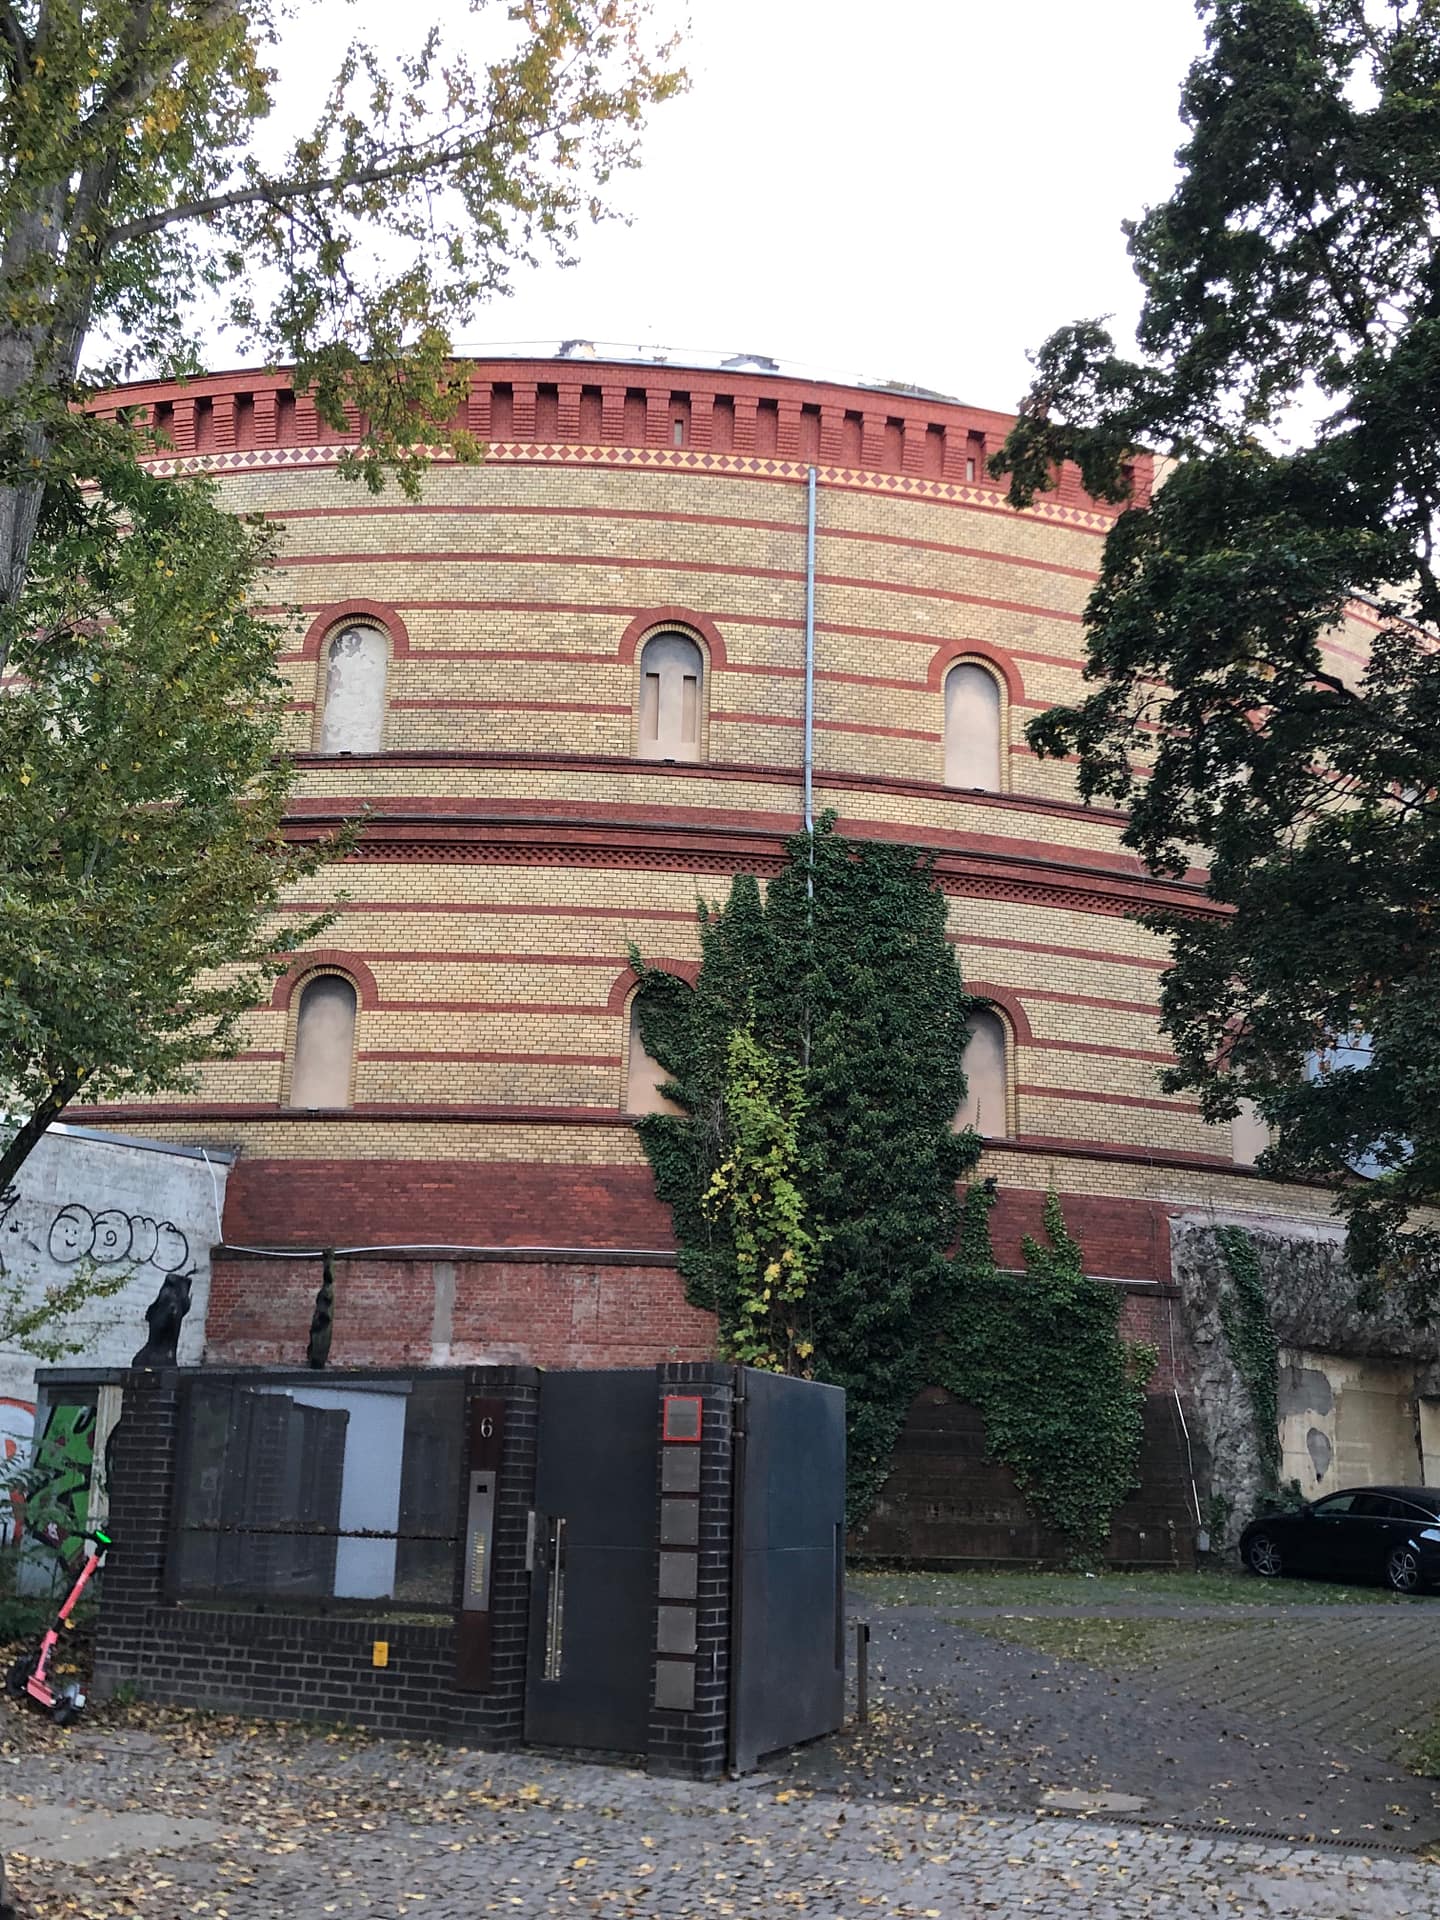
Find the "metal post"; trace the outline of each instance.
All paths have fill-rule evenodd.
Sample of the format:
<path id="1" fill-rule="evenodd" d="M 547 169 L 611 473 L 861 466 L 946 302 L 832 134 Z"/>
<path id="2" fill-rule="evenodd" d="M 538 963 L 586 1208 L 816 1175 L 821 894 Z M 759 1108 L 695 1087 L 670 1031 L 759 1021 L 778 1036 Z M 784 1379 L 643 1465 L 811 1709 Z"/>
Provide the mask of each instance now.
<path id="1" fill-rule="evenodd" d="M 870 1627 L 868 1622 L 856 1621 L 856 1718 L 858 1724 L 867 1724 L 869 1716 L 868 1653 L 870 1639 Z"/>
<path id="2" fill-rule="evenodd" d="M 813 747 L 814 725 L 815 612 L 817 469 L 812 465 L 807 471 L 807 507 L 805 573 L 805 642 L 803 762 L 804 796 L 804 831 L 813 837 Z"/>

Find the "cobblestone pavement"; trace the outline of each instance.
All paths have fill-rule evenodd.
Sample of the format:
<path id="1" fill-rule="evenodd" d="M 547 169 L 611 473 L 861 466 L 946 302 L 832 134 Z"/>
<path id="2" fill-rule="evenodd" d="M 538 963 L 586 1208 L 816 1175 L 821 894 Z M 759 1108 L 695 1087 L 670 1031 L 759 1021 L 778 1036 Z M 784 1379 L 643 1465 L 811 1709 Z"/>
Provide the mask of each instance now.
<path id="1" fill-rule="evenodd" d="M 1048 1790 L 1115 1791 L 1144 1798 L 1148 1817 L 1273 1834 L 1417 1847 L 1440 1844 L 1440 1802 L 1435 1783 L 1409 1776 L 1398 1762 L 1405 1728 L 1417 1731 L 1440 1701 L 1440 1602 L 1412 1608 L 1241 1610 L 1198 1617 L 1142 1608 L 1141 1660 L 1067 1657 L 1053 1642 L 1093 1645 L 1074 1608 L 989 1609 L 970 1617 L 961 1608 L 870 1607 L 873 1722 L 793 1755 L 783 1766 L 792 1782 L 853 1795 L 921 1798 L 1016 1811 L 1032 1808 Z M 1109 1606 L 1090 1621 L 1092 1629 L 1123 1615 Z M 1049 1635 L 1045 1651 L 1023 1642 Z"/>
<path id="2" fill-rule="evenodd" d="M 1369 1916 L 1440 1916 L 1440 1879 L 1416 1860 L 1059 1819 L 839 1799 L 766 1780 L 710 1786 L 655 1781 L 633 1772 L 517 1756 L 460 1754 L 169 1716 L 152 1730 L 91 1728 L 27 1743 L 23 1769 L 0 1768 L 0 1792 L 38 1800 L 64 1797 L 111 1814 L 122 1835 L 128 1810 L 166 1808 L 177 1820 L 218 1819 L 221 1841 L 79 1865 L 17 1860 L 16 1878 L 36 1920 L 128 1914 L 151 1920 L 308 1920 L 317 1915 L 412 1915 L 424 1920 L 474 1920 L 475 1915 L 572 1916 L 810 1916 L 812 1920 L 948 1920 L 1019 1911 L 1041 1920 L 1131 1920 L 1131 1916 L 1287 1916 L 1291 1920 L 1369 1920 Z"/>

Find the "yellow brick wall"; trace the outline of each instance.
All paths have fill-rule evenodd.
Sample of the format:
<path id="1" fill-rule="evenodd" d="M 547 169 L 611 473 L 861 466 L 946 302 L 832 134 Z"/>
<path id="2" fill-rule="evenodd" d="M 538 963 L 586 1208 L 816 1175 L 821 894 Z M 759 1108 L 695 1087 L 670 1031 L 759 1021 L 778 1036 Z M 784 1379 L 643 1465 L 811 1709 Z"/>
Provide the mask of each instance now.
<path id="1" fill-rule="evenodd" d="M 733 866 L 746 858 L 741 832 L 790 833 L 800 813 L 804 489 L 735 475 L 498 462 L 431 469 L 417 510 L 388 493 L 376 501 L 323 468 L 225 474 L 222 495 L 238 509 L 282 515 L 282 562 L 267 592 L 302 611 L 283 620 L 300 801 L 428 822 L 429 841 L 409 860 L 356 857 L 306 883 L 296 903 L 337 905 L 337 922 L 318 944 L 364 963 L 376 986 L 358 1015 L 354 1101 L 415 1110 L 413 1116 L 321 1121 L 283 1111 L 295 1007 L 257 1008 L 240 1059 L 204 1069 L 190 1119 L 154 1121 L 161 1138 L 231 1140 L 260 1158 L 387 1158 L 639 1166 L 634 1132 L 619 1123 L 626 1020 L 618 989 L 631 941 L 652 959 L 697 960 L 694 902 L 726 893 L 723 873 L 664 870 L 628 850 L 645 828 L 703 828 Z M 1028 878 L 1016 899 L 951 892 L 949 922 L 965 974 L 1020 1008 L 1026 1026 L 1012 1052 L 1014 1130 L 1031 1150 L 991 1149 L 986 1167 L 1019 1188 L 1253 1208 L 1260 1184 L 1220 1169 L 1145 1166 L 1144 1156 L 1228 1155 L 1228 1137 L 1158 1087 L 1158 942 L 1114 911 L 1083 911 L 1043 896 L 1079 874 L 1136 878 L 1112 815 L 1075 813 L 1072 770 L 1029 755 L 1022 728 L 1035 711 L 1081 692 L 1082 614 L 1102 541 L 1055 512 L 1023 515 L 873 491 L 821 486 L 818 541 L 816 799 L 853 832 L 898 832 L 950 855 L 1013 853 Z M 691 608 L 719 629 L 726 658 L 707 675 L 707 771 L 688 773 L 633 760 L 637 664 L 620 660 L 621 642 L 638 611 L 675 605 Z M 404 622 L 410 650 L 390 661 L 384 755 L 357 760 L 304 758 L 315 741 L 324 665 L 300 648 L 314 615 L 355 599 L 391 606 Z M 943 787 L 943 692 L 926 681 L 938 650 L 970 642 L 1005 656 L 1021 698 L 1006 704 L 1005 804 Z M 588 834 L 583 849 L 479 861 L 505 821 L 528 821 L 532 835 Z M 1265 1187 L 1266 1204 L 1306 1216 L 1326 1210 L 1325 1196 Z M 587 1109 L 595 1124 L 534 1124 L 511 1109 Z M 463 1126 L 433 1120 L 445 1107 L 498 1110 Z M 1352 621 L 1335 645 L 1363 649 L 1366 629 Z M 385 756 L 421 750 L 450 758 L 410 765 Z M 1083 1154 L 1044 1158 L 1045 1141 L 1069 1142 Z M 1083 1158 L 1086 1142 L 1117 1150 L 1128 1159 Z M 452 831 L 462 857 L 439 857 Z"/>

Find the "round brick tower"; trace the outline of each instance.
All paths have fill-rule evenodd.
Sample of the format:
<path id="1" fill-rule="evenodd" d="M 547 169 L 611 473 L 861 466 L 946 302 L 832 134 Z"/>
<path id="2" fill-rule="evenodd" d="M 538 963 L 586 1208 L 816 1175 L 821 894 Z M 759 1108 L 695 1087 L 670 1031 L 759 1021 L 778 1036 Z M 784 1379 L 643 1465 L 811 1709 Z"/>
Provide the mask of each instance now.
<path id="1" fill-rule="evenodd" d="M 303 837 L 369 808 L 360 853 L 308 887 L 307 909 L 344 896 L 333 928 L 252 1016 L 245 1051 L 185 1099 L 84 1111 L 87 1122 L 238 1149 L 223 1221 L 228 1249 L 351 1250 L 339 1264 L 334 1359 L 377 1362 L 522 1358 L 546 1364 L 640 1364 L 709 1353 L 711 1323 L 684 1302 L 633 1115 L 655 1099 L 655 1077 L 631 1029 L 628 945 L 683 973 L 697 964 L 696 896 L 723 897 L 734 872 L 774 873 L 802 814 L 808 469 L 816 469 L 814 790 L 848 835 L 901 839 L 933 850 L 966 983 L 988 1003 L 972 1037 L 970 1104 L 1000 1188 L 996 1246 L 1010 1258 L 1054 1186 L 1093 1271 L 1127 1287 L 1131 1330 L 1164 1340 L 1171 1220 L 1206 1210 L 1297 1224 L 1326 1215 L 1327 1194 L 1257 1179 L 1253 1128 L 1203 1125 L 1191 1100 L 1161 1092 L 1156 1000 L 1163 950 L 1128 917 L 1147 898 L 1200 899 L 1197 878 L 1158 889 L 1120 843 L 1121 817 L 1077 805 L 1070 768 L 1030 755 L 1025 720 L 1080 688 L 1083 610 L 1114 510 L 1086 498 L 1073 471 L 1029 511 L 1014 512 L 985 471 L 1009 417 L 907 390 L 828 384 L 764 371 L 558 357 L 478 364 L 465 422 L 488 452 L 477 466 L 436 458 L 415 504 L 392 488 L 375 498 L 336 474 L 343 446 L 283 375 L 240 373 L 124 389 L 103 402 L 150 417 L 176 450 L 161 469 L 211 471 L 236 510 L 263 510 L 285 529 L 278 598 L 304 609 L 286 649 L 298 777 L 290 831 Z M 301 1358 L 320 1263 L 226 1250 L 216 1261 L 207 1351 L 231 1362 Z M 1362 657 L 1367 632 L 1359 610 L 1335 651 Z"/>

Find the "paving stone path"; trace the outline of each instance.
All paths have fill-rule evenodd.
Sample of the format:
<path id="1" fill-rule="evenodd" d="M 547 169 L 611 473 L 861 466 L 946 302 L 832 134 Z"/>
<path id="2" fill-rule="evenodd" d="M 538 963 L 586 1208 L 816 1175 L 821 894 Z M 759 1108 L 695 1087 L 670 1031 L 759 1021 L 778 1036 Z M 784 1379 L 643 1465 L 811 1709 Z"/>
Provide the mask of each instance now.
<path id="1" fill-rule="evenodd" d="M 1036 1622 L 1067 1630 L 1084 1617 L 1074 1608 L 872 1607 L 872 1723 L 795 1754 L 783 1765 L 791 1781 L 850 1795 L 899 1797 L 1015 1811 L 1033 1808 L 1049 1791 L 1116 1792 L 1145 1799 L 1148 1817 L 1255 1832 L 1417 1848 L 1440 1844 L 1440 1801 L 1435 1784 L 1409 1776 L 1398 1761 L 1407 1729 L 1418 1730 L 1440 1706 L 1440 1602 L 1409 1608 L 1176 1610 L 1146 1606 L 1132 1612 L 1157 1639 L 1154 1661 L 1092 1663 L 1022 1644 Z M 1127 1618 L 1118 1606 L 1106 1606 L 1092 1620 Z"/>
<path id="2" fill-rule="evenodd" d="M 475 1920 L 475 1915 L 731 1917 L 776 1920 L 791 1912 L 821 1920 L 962 1920 L 998 1912 L 1052 1920 L 1132 1920 L 1132 1916 L 1287 1916 L 1289 1920 L 1356 1920 L 1440 1917 L 1440 1878 L 1415 1860 L 1052 1818 L 976 1814 L 800 1793 L 776 1780 L 715 1786 L 660 1782 L 632 1772 L 516 1756 L 448 1754 L 264 1729 L 228 1738 L 216 1727 L 206 1744 L 174 1732 L 111 1731 L 43 1757 L 22 1782 L 29 1800 L 65 1791 L 111 1821 L 121 1842 L 140 1805 L 167 1805 L 183 1821 L 202 1808 L 224 1828 L 216 1843 L 154 1845 L 121 1861 L 18 1860 L 17 1879 L 36 1919 L 127 1913 L 153 1920 L 279 1920 L 280 1916 L 407 1914 L 426 1920 Z"/>

